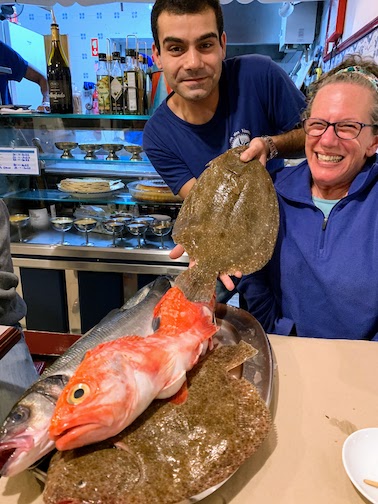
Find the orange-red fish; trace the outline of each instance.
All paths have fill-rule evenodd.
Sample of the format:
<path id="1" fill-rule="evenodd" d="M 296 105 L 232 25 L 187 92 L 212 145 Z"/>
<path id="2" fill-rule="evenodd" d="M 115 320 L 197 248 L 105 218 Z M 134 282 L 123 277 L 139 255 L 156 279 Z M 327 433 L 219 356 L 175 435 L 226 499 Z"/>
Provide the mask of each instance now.
<path id="1" fill-rule="evenodd" d="M 167 398 L 177 393 L 186 381 L 186 374 L 197 362 L 200 356 L 206 349 L 217 329 L 213 319 L 212 307 L 204 303 L 195 303 L 188 301 L 180 289 L 173 286 L 156 306 L 154 316 L 160 318 L 160 325 L 157 331 L 148 337 L 130 336 L 102 344 L 87 353 L 84 359 L 64 389 L 58 401 L 51 422 L 49 432 L 59 450 L 72 449 L 106 439 L 119 433 L 144 411 L 155 398 Z"/>

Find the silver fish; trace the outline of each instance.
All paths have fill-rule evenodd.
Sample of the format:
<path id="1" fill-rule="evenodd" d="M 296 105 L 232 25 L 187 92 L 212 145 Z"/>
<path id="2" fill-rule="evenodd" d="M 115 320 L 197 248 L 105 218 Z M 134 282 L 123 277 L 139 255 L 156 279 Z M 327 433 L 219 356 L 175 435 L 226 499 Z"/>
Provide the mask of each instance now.
<path id="1" fill-rule="evenodd" d="M 88 350 L 93 348 L 102 342 L 110 341 L 129 334 L 137 334 L 141 336 L 146 336 L 154 330 L 153 310 L 155 306 L 172 285 L 172 281 L 167 277 L 161 277 L 142 289 L 122 307 L 118 310 L 113 310 L 93 328 L 84 335 L 50 366 L 32 386 L 28 388 L 12 409 L 2 426 L 0 430 L 0 476 L 13 476 L 34 464 L 38 460 L 54 448 L 54 442 L 49 439 L 48 428 L 59 395 Z"/>

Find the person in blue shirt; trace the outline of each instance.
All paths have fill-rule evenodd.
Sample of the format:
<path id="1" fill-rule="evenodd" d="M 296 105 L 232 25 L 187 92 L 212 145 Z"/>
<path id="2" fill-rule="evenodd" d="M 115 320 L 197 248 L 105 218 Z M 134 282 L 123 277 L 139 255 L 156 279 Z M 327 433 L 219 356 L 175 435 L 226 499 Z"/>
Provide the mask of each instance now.
<path id="1" fill-rule="evenodd" d="M 275 183 L 280 209 L 280 225 L 276 247 L 271 260 L 261 271 L 241 278 L 238 289 L 245 299 L 249 310 L 260 322 L 267 332 L 285 335 L 293 334 L 318 338 L 378 340 L 378 143 L 378 65 L 372 61 L 352 55 L 316 82 L 304 118 L 306 161 L 293 168 L 287 168 L 278 174 Z"/>
<path id="2" fill-rule="evenodd" d="M 251 55 L 224 60 L 226 52 L 226 35 L 223 29 L 223 17 L 221 8 L 218 0 L 157 0 L 152 8 L 151 25 L 154 42 L 152 47 L 155 64 L 163 71 L 168 85 L 173 90 L 152 116 L 144 128 L 143 143 L 146 154 L 157 171 L 174 192 L 185 198 L 196 179 L 205 169 L 208 162 L 232 147 L 249 144 L 249 149 L 243 153 L 241 159 L 246 161 L 257 157 L 265 164 L 268 159 L 278 156 L 282 158 L 302 153 L 304 146 L 304 134 L 301 128 L 295 129 L 300 122 L 300 115 L 306 105 L 304 97 L 281 67 L 265 56 Z M 268 170 L 272 173 L 283 168 L 283 159 L 274 159 L 268 163 Z"/>
<path id="3" fill-rule="evenodd" d="M 38 84 L 40 88 L 42 96 L 42 105 L 39 107 L 44 108 L 49 106 L 49 93 L 47 80 L 37 69 L 32 66 L 10 47 L 1 41 L 0 42 L 0 67 L 10 68 L 12 72 L 11 74 L 0 72 L 0 90 L 1 104 L 6 105 L 12 105 L 12 100 L 8 84 L 10 80 L 19 82 L 24 78 Z"/>
<path id="4" fill-rule="evenodd" d="M 144 149 L 153 166 L 175 194 L 185 198 L 195 181 L 206 168 L 207 163 L 230 148 L 240 145 L 250 145 L 241 156 L 241 160 L 246 161 L 256 158 L 264 164 L 273 177 L 284 167 L 284 157 L 297 157 L 303 154 L 305 136 L 300 125 L 301 113 L 306 106 L 305 98 L 281 67 L 267 57 L 259 55 L 248 55 L 225 60 L 226 50 L 226 34 L 223 27 L 223 14 L 218 0 L 157 0 L 154 4 L 151 15 L 151 25 L 154 42 L 152 47 L 154 60 L 159 69 L 163 70 L 168 86 L 173 90 L 154 113 L 145 126 L 143 136 Z M 179 244 L 170 253 L 170 258 L 178 258 L 184 251 Z M 223 275 L 222 280 L 228 289 L 233 290 L 233 282 Z"/>

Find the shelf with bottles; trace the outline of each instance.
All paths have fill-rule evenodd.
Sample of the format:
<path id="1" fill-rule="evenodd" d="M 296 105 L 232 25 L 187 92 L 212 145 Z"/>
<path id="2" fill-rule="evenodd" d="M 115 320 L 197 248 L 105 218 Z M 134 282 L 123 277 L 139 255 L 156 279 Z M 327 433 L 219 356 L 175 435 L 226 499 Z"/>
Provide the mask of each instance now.
<path id="1" fill-rule="evenodd" d="M 128 128 L 133 129 L 142 129 L 150 116 L 146 115 L 131 114 L 127 115 L 105 114 L 56 114 L 32 111 L 27 111 L 20 113 L 0 113 L 0 126 L 9 127 L 15 127 L 28 128 L 33 127 L 33 123 L 40 125 L 47 121 L 49 125 L 55 129 L 61 129 L 88 128 L 88 126 L 95 128 L 109 128 L 125 127 L 125 123 L 128 123 Z"/>

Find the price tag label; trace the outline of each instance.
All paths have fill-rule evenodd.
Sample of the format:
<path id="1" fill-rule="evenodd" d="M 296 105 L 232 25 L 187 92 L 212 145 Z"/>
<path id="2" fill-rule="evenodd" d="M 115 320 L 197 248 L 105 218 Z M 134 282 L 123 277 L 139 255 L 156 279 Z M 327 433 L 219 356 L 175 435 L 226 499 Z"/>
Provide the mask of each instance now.
<path id="1" fill-rule="evenodd" d="M 0 147 L 0 175 L 4 174 L 11 175 L 39 175 L 40 173 L 38 159 L 37 148 L 27 147 L 8 148 Z"/>

